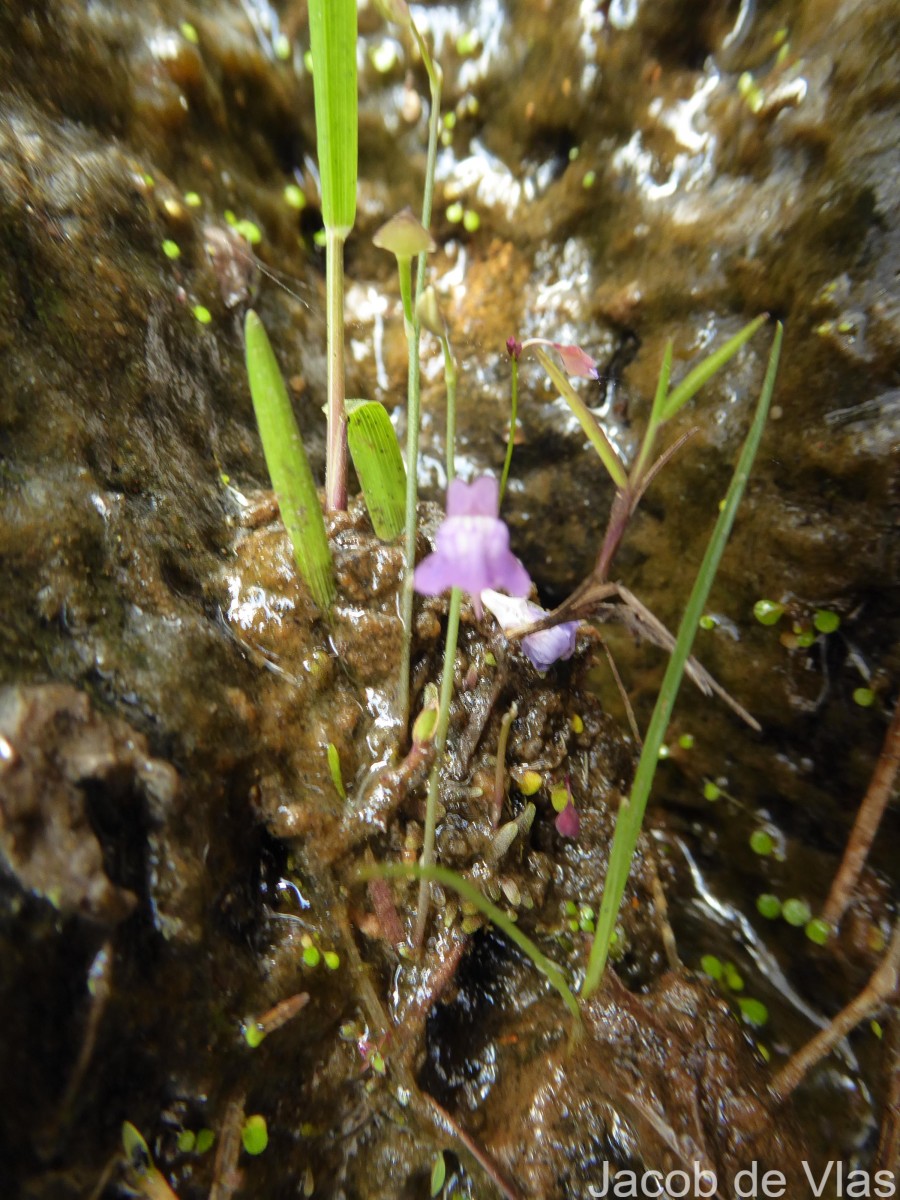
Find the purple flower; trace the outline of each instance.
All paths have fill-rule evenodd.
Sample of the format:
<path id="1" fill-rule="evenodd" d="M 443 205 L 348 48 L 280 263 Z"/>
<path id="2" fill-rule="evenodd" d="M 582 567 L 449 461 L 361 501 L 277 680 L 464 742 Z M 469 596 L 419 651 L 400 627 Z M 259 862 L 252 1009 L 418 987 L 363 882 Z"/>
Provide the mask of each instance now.
<path id="1" fill-rule="evenodd" d="M 477 616 L 482 617 L 481 593 L 486 589 L 501 588 L 517 596 L 526 596 L 530 590 L 531 582 L 525 567 L 510 551 L 508 527 L 499 517 L 499 482 L 491 476 L 480 476 L 468 484 L 458 479 L 452 480 L 448 489 L 446 518 L 437 532 L 435 552 L 425 558 L 414 571 L 414 586 L 419 593 L 436 595 L 456 585 L 470 594 Z"/>
<path id="2" fill-rule="evenodd" d="M 579 346 L 556 343 L 551 343 L 559 355 L 568 374 L 571 376 L 598 379 L 598 368 L 595 360 L 590 356 Z"/>
<path id="3" fill-rule="evenodd" d="M 545 672 L 554 662 L 570 658 L 575 648 L 578 622 L 566 622 L 524 637 L 521 642 L 522 650 L 538 671 Z M 514 599 L 491 590 L 485 590 L 480 598 L 504 631 L 528 625 L 547 615 L 540 606 L 525 599 Z"/>
<path id="4" fill-rule="evenodd" d="M 564 344 L 541 338 L 533 338 L 518 344 L 519 354 L 524 349 L 536 346 L 548 346 L 557 351 L 567 375 L 597 380 L 600 374 L 597 362 L 579 346 L 574 344 Z M 507 345 L 508 353 L 512 353 L 508 341 Z"/>

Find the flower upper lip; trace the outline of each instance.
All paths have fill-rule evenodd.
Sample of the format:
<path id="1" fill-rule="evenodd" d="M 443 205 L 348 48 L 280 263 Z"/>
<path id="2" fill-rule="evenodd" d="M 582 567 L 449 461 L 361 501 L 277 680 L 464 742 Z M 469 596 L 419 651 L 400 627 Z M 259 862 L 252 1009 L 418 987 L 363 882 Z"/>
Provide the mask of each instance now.
<path id="1" fill-rule="evenodd" d="M 484 614 L 480 594 L 486 589 L 503 589 L 515 596 L 526 597 L 531 589 L 531 581 L 526 569 L 509 548 L 509 529 L 499 517 L 499 483 L 493 476 L 479 476 L 469 484 L 455 478 L 448 487 L 447 514 L 437 533 L 435 552 L 427 556 L 416 569 L 414 579 L 415 590 L 428 595 L 436 595 L 452 587 L 459 587 L 469 593 L 478 618 Z"/>

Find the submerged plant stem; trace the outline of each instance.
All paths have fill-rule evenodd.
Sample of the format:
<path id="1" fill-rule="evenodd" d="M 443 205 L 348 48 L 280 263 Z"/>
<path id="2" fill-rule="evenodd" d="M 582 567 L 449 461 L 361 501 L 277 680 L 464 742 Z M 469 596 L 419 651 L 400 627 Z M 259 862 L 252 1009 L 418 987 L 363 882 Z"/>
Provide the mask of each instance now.
<path id="1" fill-rule="evenodd" d="M 327 406 L 328 416 L 326 462 L 326 508 L 328 512 L 345 510 L 347 505 L 347 452 L 344 361 L 344 310 L 343 248 L 346 234 L 342 229 L 328 228 L 326 232 L 327 349 Z"/>
<path id="2" fill-rule="evenodd" d="M 853 890 L 861 873 L 890 797 L 900 764 L 900 703 L 898 703 L 886 736 L 881 754 L 855 821 L 847 847 L 822 912 L 823 919 L 836 928 L 839 924 L 850 902 Z"/>
<path id="3" fill-rule="evenodd" d="M 820 1061 L 861 1022 L 874 1014 L 896 995 L 900 979 L 900 920 L 895 925 L 887 952 L 866 986 L 825 1028 L 821 1030 L 783 1065 L 770 1083 L 770 1092 L 781 1103 L 792 1093 L 811 1069 Z"/>
<path id="4" fill-rule="evenodd" d="M 421 867 L 426 868 L 433 866 L 439 782 L 447 736 L 452 695 L 462 593 L 460 588 L 454 587 L 451 592 L 441 684 L 438 718 L 434 736 L 435 756 L 429 778 Z M 420 880 L 416 927 L 413 941 L 414 947 L 420 947 L 423 942 L 428 913 L 429 881 L 424 874 Z"/>

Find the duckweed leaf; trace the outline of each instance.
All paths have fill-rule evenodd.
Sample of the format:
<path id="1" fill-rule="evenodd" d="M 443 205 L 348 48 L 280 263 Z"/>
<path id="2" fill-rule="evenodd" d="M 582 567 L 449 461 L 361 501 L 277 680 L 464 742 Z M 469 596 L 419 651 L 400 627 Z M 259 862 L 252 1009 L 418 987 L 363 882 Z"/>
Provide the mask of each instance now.
<path id="1" fill-rule="evenodd" d="M 397 437 L 386 410 L 380 403 L 364 400 L 347 400 L 346 405 L 348 416 L 348 440 L 350 452 L 360 483 L 363 495 L 376 535 L 383 540 L 393 540 L 403 531 L 405 518 L 406 476 Z"/>
<path id="2" fill-rule="evenodd" d="M 268 1132 L 266 1118 L 258 1113 L 248 1116 L 241 1130 L 242 1143 L 246 1152 L 253 1156 L 262 1155 L 268 1144 Z"/>
<path id="3" fill-rule="evenodd" d="M 751 997 L 739 997 L 738 1004 L 745 1021 L 756 1027 L 761 1027 L 768 1022 L 768 1009 L 763 1002 Z"/>
<path id="4" fill-rule="evenodd" d="M 267 465 L 284 523 L 291 542 L 297 567 L 317 604 L 325 610 L 329 607 L 335 595 L 332 561 L 322 511 L 303 443 L 272 348 L 261 321 L 254 311 L 249 310 L 245 320 L 246 357 L 251 393 Z"/>

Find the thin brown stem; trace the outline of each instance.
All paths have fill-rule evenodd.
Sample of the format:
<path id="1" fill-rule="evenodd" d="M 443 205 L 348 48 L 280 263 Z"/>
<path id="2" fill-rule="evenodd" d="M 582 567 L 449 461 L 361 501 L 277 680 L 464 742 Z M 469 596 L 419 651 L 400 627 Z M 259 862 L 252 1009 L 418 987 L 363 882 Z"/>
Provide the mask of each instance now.
<path id="1" fill-rule="evenodd" d="M 642 746 L 642 740 L 633 708 L 613 656 L 605 640 L 601 638 L 601 644 L 603 648 L 615 683 L 624 706 L 631 731 L 638 749 Z"/>
<path id="2" fill-rule="evenodd" d="M 629 485 L 624 489 L 617 490 L 611 509 L 609 519 L 597 561 L 591 578 L 601 584 L 605 583 L 612 561 L 624 535 L 634 507 L 634 497 Z"/>
<path id="3" fill-rule="evenodd" d="M 861 873 L 887 804 L 900 767 L 900 703 L 898 703 L 884 741 L 883 747 L 855 821 L 843 858 L 822 912 L 822 918 L 835 927 L 839 924 L 849 904 L 853 890 Z"/>
<path id="4" fill-rule="evenodd" d="M 776 1101 L 781 1102 L 791 1094 L 814 1066 L 830 1053 L 832 1049 L 860 1023 L 875 1013 L 897 992 L 900 981 L 900 921 L 897 921 L 888 950 L 866 987 L 822 1030 L 790 1058 L 770 1083 L 770 1090 Z"/>
<path id="5" fill-rule="evenodd" d="M 438 1120 L 459 1142 L 485 1172 L 498 1189 L 505 1200 L 523 1200 L 522 1194 L 515 1185 L 505 1178 L 497 1165 L 486 1152 L 455 1120 L 435 1099 L 426 1093 L 424 1098 Z"/>

